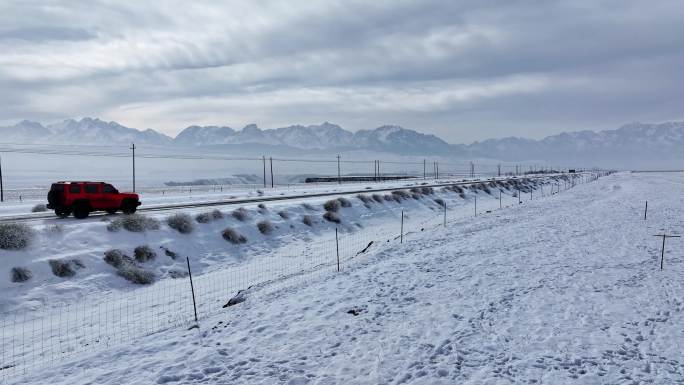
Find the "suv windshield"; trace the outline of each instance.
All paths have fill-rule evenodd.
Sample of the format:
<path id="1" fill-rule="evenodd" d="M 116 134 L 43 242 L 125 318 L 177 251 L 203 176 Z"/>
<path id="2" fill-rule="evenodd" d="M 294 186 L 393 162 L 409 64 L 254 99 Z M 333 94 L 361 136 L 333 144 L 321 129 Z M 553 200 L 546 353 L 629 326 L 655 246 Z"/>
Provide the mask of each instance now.
<path id="1" fill-rule="evenodd" d="M 103 187 L 103 192 L 106 193 L 116 193 L 118 192 L 112 185 L 106 184 Z"/>

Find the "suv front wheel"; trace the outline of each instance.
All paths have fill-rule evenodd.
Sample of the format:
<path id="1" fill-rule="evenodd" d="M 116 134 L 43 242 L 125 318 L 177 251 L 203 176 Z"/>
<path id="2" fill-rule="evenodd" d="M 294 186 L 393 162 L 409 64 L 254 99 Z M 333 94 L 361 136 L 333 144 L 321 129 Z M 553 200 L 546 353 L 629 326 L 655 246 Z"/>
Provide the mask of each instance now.
<path id="1" fill-rule="evenodd" d="M 132 200 L 127 200 L 122 203 L 122 212 L 125 214 L 132 214 L 136 212 L 137 208 L 137 202 L 131 201 Z"/>

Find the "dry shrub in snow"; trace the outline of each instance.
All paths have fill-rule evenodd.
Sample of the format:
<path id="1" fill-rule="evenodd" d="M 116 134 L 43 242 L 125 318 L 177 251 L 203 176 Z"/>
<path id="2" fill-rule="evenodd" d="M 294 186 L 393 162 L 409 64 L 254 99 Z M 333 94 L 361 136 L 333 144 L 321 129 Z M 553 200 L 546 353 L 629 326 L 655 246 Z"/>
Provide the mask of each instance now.
<path id="1" fill-rule="evenodd" d="M 37 212 L 46 212 L 47 210 L 47 208 L 45 204 L 38 204 L 34 206 L 31 211 L 32 212 L 36 213 Z"/>
<path id="2" fill-rule="evenodd" d="M 188 234 L 194 231 L 194 225 L 192 219 L 188 214 L 183 213 L 179 213 L 168 217 L 166 221 L 169 227 L 176 230 L 182 234 Z"/>
<path id="3" fill-rule="evenodd" d="M 233 229 L 231 228 L 225 228 L 222 233 L 222 237 L 227 241 L 234 244 L 243 244 L 247 242 L 247 238 Z"/>
<path id="4" fill-rule="evenodd" d="M 28 268 L 20 267 L 13 267 L 10 272 L 11 281 L 16 283 L 20 282 L 24 282 L 32 278 L 33 274 L 32 273 Z"/>
<path id="5" fill-rule="evenodd" d="M 363 202 L 365 204 L 371 203 L 373 201 L 371 197 L 367 195 L 363 194 L 359 194 L 358 196 L 357 194 L 357 198 Z"/>
<path id="6" fill-rule="evenodd" d="M 382 195 L 377 194 L 373 194 L 372 196 L 373 200 L 379 203 L 383 203 L 384 199 L 383 199 Z"/>
<path id="7" fill-rule="evenodd" d="M 257 223 L 257 227 L 259 231 L 263 234 L 268 234 L 272 233 L 273 229 L 273 225 L 268 221 L 261 221 Z"/>
<path id="8" fill-rule="evenodd" d="M 35 234 L 32 228 L 22 223 L 0 223 L 0 249 L 9 250 L 20 250 L 25 248 L 29 245 Z"/>
<path id="9" fill-rule="evenodd" d="M 180 256 L 179 254 L 163 246 L 160 246 L 161 249 L 164 250 L 165 255 L 175 260 L 179 258 Z"/>
<path id="10" fill-rule="evenodd" d="M 168 273 L 169 277 L 173 279 L 184 278 L 188 276 L 189 274 L 186 270 L 176 269 L 171 269 L 173 270 L 169 270 Z"/>
<path id="11" fill-rule="evenodd" d="M 61 225 L 57 224 L 53 225 L 48 225 L 44 228 L 44 232 L 48 234 L 59 234 L 63 233 L 63 228 Z"/>
<path id="12" fill-rule="evenodd" d="M 487 186 L 486 184 L 482 183 L 481 182 L 478 186 L 479 189 L 491 195 L 491 191 Z"/>
<path id="13" fill-rule="evenodd" d="M 352 207 L 352 202 L 347 199 L 343 197 L 340 197 L 336 200 L 338 200 L 342 207 Z"/>
<path id="14" fill-rule="evenodd" d="M 284 211 L 279 211 L 278 214 L 282 219 L 289 219 L 289 214 L 288 212 L 283 210 Z"/>
<path id="15" fill-rule="evenodd" d="M 134 253 L 135 259 L 139 262 L 143 262 L 143 263 L 156 258 L 156 252 L 146 245 L 141 245 L 143 246 L 139 246 L 134 249 Z"/>
<path id="16" fill-rule="evenodd" d="M 430 187 L 425 186 L 421 187 L 421 193 L 425 195 L 433 194 L 434 192 L 433 188 L 431 187 Z"/>
<path id="17" fill-rule="evenodd" d="M 232 216 L 236 219 L 240 221 L 246 221 L 244 220 L 248 219 L 248 214 L 247 210 L 241 207 L 237 209 L 232 212 Z"/>
<path id="18" fill-rule="evenodd" d="M 107 225 L 107 230 L 113 232 L 119 231 L 122 228 L 130 232 L 144 232 L 150 230 L 158 230 L 160 227 L 160 223 L 157 219 L 137 214 L 132 214 L 130 215 L 120 216 Z"/>
<path id="19" fill-rule="evenodd" d="M 108 264 L 116 268 L 117 268 L 123 264 L 126 258 L 130 259 L 130 257 L 126 256 L 121 250 L 117 249 L 112 249 L 104 252 L 104 261 Z"/>
<path id="20" fill-rule="evenodd" d="M 79 269 L 85 267 L 81 261 L 76 259 L 65 260 L 65 259 L 60 260 L 56 259 L 52 259 L 48 261 L 48 262 L 52 271 L 55 276 L 64 278 L 65 277 L 73 277 L 76 273 L 76 269 Z"/>
<path id="21" fill-rule="evenodd" d="M 144 285 L 151 284 L 155 281 L 155 276 L 153 272 L 144 269 L 134 264 L 126 263 L 116 270 L 119 275 L 132 283 Z"/>
<path id="22" fill-rule="evenodd" d="M 440 198 L 438 198 L 434 199 L 435 202 L 442 207 L 445 207 L 446 204 L 444 200 Z"/>
<path id="23" fill-rule="evenodd" d="M 331 200 L 327 201 L 323 204 L 323 208 L 327 211 L 332 212 L 337 212 L 341 208 L 341 204 L 339 200 L 335 199 L 336 200 Z"/>
<path id="24" fill-rule="evenodd" d="M 308 203 L 302 203 L 302 206 L 307 210 L 312 211 L 316 211 L 316 209 L 315 207 Z"/>
<path id="25" fill-rule="evenodd" d="M 407 191 L 403 190 L 394 190 L 396 191 L 392 191 L 392 195 L 396 197 L 399 201 L 403 199 L 408 199 L 411 197 L 410 195 Z"/>
<path id="26" fill-rule="evenodd" d="M 117 249 L 113 249 L 106 252 L 104 260 L 116 269 L 118 275 L 135 284 L 150 284 L 154 282 L 155 277 L 154 273 L 146 270 L 137 265 L 134 260 L 129 257 L 119 250 Z"/>
<path id="27" fill-rule="evenodd" d="M 305 225 L 309 226 L 313 226 L 313 218 L 309 215 L 304 215 L 302 219 L 302 221 Z"/>
<path id="28" fill-rule="evenodd" d="M 323 214 L 323 218 L 330 222 L 336 223 L 340 223 L 341 222 L 341 218 L 340 217 L 337 213 L 330 211 L 325 211 L 327 212 Z"/>
<path id="29" fill-rule="evenodd" d="M 209 223 L 215 220 L 222 219 L 224 214 L 220 211 L 218 210 L 214 210 L 210 212 L 201 213 L 197 215 L 196 214 L 195 220 L 199 223 Z"/>

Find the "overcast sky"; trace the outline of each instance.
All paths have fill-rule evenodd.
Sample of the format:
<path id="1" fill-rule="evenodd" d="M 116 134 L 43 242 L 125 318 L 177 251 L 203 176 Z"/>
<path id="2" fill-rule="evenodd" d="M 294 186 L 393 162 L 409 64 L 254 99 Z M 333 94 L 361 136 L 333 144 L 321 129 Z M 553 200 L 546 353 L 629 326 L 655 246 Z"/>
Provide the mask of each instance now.
<path id="1" fill-rule="evenodd" d="M 93 116 L 138 128 L 152 128 L 173 135 L 189 124 L 241 126 L 254 122 L 263 128 L 331 121 L 351 130 L 395 124 L 440 136 L 453 143 L 505 136 L 541 137 L 566 130 L 615 128 L 630 121 L 658 122 L 684 119 L 684 1 L 512 1 L 303 1 L 69 1 L 7 0 L 0 2 L 0 124 L 29 119 L 48 123 L 72 117 Z"/>

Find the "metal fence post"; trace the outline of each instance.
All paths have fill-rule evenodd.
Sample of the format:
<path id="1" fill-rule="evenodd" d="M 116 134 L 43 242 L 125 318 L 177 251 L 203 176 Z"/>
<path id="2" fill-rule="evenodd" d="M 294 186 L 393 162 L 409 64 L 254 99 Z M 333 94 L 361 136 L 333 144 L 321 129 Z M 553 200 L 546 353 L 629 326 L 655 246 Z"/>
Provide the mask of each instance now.
<path id="1" fill-rule="evenodd" d="M 335 231 L 336 248 L 337 264 L 337 270 L 339 273 L 340 269 L 340 265 L 339 248 L 338 232 L 338 229 L 336 226 Z"/>
<path id="2" fill-rule="evenodd" d="M 403 234 L 404 216 L 404 211 L 402 208 L 401 215 L 401 219 L 400 236 L 400 243 L 403 243 Z"/>
<path id="3" fill-rule="evenodd" d="M 190 265 L 189 261 L 189 257 L 186 257 L 187 266 L 188 270 L 192 296 L 194 312 L 195 321 L 197 324 L 198 320 L 196 302 L 194 288 Z"/>

